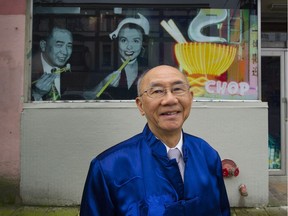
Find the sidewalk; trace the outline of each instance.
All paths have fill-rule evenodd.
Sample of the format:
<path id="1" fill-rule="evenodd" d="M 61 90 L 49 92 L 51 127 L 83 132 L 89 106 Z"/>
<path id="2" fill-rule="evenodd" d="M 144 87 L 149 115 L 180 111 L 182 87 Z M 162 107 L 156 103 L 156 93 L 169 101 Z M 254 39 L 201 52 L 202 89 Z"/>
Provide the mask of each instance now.
<path id="1" fill-rule="evenodd" d="M 22 206 L 5 206 L 1 207 L 0 205 L 0 216 L 78 216 L 79 214 L 79 207 L 42 207 Z"/>
<path id="2" fill-rule="evenodd" d="M 41 207 L 19 206 L 2 206 L 4 207 L 0 207 L 0 216 L 78 216 L 79 214 L 79 206 L 73 207 Z M 288 215 L 287 210 L 288 210 L 286 205 L 282 207 L 275 207 L 253 208 L 232 208 L 231 211 L 231 216 L 251 216 L 255 215 L 260 216 L 286 216 Z"/>

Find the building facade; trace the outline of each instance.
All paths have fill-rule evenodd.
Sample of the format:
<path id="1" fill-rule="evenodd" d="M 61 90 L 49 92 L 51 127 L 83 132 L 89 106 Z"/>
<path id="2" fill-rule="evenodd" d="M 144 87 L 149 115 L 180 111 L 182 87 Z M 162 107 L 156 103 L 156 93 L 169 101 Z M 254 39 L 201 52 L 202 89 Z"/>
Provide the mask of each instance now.
<path id="1" fill-rule="evenodd" d="M 260 206 L 268 204 L 268 173 L 275 175 L 287 175 L 286 145 L 287 135 L 287 67 L 284 62 L 287 57 L 287 34 L 266 30 L 261 32 L 261 2 L 237 1 L 227 4 L 223 1 L 182 1 L 176 4 L 172 1 L 163 2 L 147 1 L 126 1 L 120 4 L 115 1 L 106 2 L 97 0 L 83 1 L 64 0 L 60 2 L 48 1 L 20 1 L 5 3 L 1 13 L 1 48 L 2 98 L 1 117 L 2 121 L 0 161 L 0 175 L 4 192 L 1 199 L 6 202 L 13 202 L 18 196 L 24 204 L 55 205 L 79 205 L 89 164 L 92 158 L 105 149 L 141 131 L 145 123 L 145 119 L 140 117 L 136 106 L 131 92 L 118 88 L 118 83 L 111 78 L 110 73 L 123 74 L 127 64 L 135 64 L 128 56 L 132 54 L 121 55 L 121 43 L 117 41 L 123 26 L 129 22 L 141 26 L 141 46 L 137 60 L 138 72 L 159 64 L 169 64 L 180 68 L 187 76 L 192 85 L 195 96 L 191 114 L 184 127 L 185 131 L 204 138 L 217 150 L 223 160 L 235 162 L 240 172 L 225 178 L 229 198 L 232 206 Z M 44 68 L 39 72 L 35 69 L 44 60 L 48 32 L 55 27 L 67 30 L 64 42 L 65 48 L 58 47 L 62 55 L 56 68 L 57 74 L 53 86 L 52 97 L 42 94 L 40 98 L 35 96 L 40 87 Z M 248 191 L 248 197 L 239 192 L 240 185 L 245 185 Z M 264 27 L 273 18 L 265 17 Z M 69 55 L 70 43 L 74 48 Z M 261 49 L 261 34 L 263 45 L 267 48 Z M 122 36 L 128 41 L 131 35 Z M 277 43 L 279 48 L 271 49 Z M 100 85 L 103 79 L 107 85 Z M 60 95 L 55 96 L 56 89 Z"/>

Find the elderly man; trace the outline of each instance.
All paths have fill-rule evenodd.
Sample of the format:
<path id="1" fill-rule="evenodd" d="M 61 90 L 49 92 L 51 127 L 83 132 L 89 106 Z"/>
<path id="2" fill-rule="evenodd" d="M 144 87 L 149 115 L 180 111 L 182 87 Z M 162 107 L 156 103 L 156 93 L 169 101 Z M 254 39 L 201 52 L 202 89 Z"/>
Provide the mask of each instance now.
<path id="1" fill-rule="evenodd" d="M 183 132 L 182 127 L 190 112 L 193 96 L 186 78 L 178 69 L 165 65 L 161 65 L 150 70 L 140 77 L 138 84 L 138 96 L 136 102 L 141 115 L 146 116 L 147 122 L 143 132 L 107 150 L 96 157 L 91 163 L 83 194 L 80 212 L 81 216 L 114 215 L 129 215 L 136 216 L 141 215 L 160 216 L 164 215 L 171 216 L 225 216 L 230 215 L 230 207 L 222 175 L 221 161 L 217 152 L 207 143 L 202 139 Z"/>

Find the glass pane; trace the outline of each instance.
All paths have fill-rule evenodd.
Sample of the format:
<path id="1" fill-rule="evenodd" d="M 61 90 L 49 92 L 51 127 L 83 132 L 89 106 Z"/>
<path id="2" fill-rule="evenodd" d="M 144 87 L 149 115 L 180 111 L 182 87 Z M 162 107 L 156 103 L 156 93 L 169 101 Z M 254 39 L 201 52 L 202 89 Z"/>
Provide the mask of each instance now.
<path id="1" fill-rule="evenodd" d="M 193 89 L 195 100 L 253 100 L 258 99 L 258 49 L 257 45 L 258 33 L 257 13 L 255 5 L 248 5 L 231 0 L 228 5 L 211 8 L 196 4 L 167 6 L 163 3 L 156 6 L 146 5 L 140 7 L 136 4 L 128 5 L 86 4 L 69 4 L 47 3 L 47 1 L 35 1 L 33 6 L 32 71 L 31 101 L 36 100 L 131 100 L 136 98 L 137 94 L 136 84 L 139 77 L 144 71 L 156 65 L 165 64 L 171 65 L 176 67 L 186 74 Z M 56 26 L 58 28 L 57 32 L 49 35 Z"/>
<path id="2" fill-rule="evenodd" d="M 268 102 L 269 110 L 268 108 L 269 134 L 269 169 L 281 169 L 281 118 L 280 105 L 281 107 L 280 100 L 281 96 L 280 69 L 280 56 L 270 56 L 268 57 L 262 57 L 262 71 L 261 75 L 262 79 L 262 101 Z"/>

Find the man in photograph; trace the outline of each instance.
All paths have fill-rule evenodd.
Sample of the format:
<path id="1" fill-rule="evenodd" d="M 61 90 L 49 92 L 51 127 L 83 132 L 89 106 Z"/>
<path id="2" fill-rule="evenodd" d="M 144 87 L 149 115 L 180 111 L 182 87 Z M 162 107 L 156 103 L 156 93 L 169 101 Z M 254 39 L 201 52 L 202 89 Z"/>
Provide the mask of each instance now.
<path id="1" fill-rule="evenodd" d="M 40 49 L 41 51 L 40 56 L 36 56 L 33 60 L 32 69 L 32 100 L 36 101 L 49 100 L 56 100 L 61 98 L 62 89 L 61 82 L 61 73 L 65 72 L 70 70 L 70 64 L 67 63 L 70 58 L 72 53 L 73 41 L 72 33 L 68 30 L 64 28 L 57 27 L 53 27 L 51 31 L 46 38 L 40 41 Z"/>

